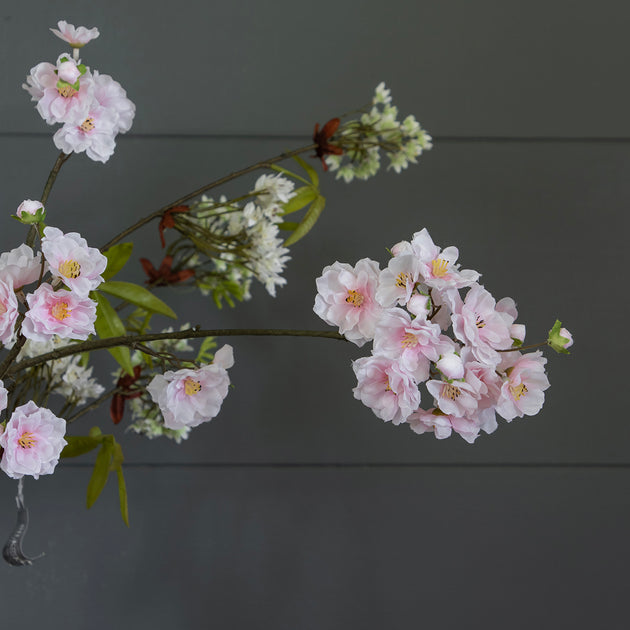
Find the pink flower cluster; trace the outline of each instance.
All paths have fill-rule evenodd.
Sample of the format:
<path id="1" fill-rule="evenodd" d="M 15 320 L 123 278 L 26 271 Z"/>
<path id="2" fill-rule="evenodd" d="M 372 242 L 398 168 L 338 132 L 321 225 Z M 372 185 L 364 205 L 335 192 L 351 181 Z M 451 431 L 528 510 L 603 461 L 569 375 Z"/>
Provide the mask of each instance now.
<path id="1" fill-rule="evenodd" d="M 135 113 L 135 105 L 127 98 L 125 90 L 111 76 L 94 71 L 82 64 L 76 55 L 62 53 L 54 64 L 43 62 L 32 68 L 23 87 L 31 96 L 31 100 L 36 102 L 36 109 L 47 123 L 64 125 L 52 136 L 55 146 L 66 154 L 84 152 L 93 160 L 106 162 L 114 152 L 116 134 L 127 132 L 131 127 Z M 98 36 L 98 29 L 87 30 L 84 26 L 77 28 L 61 20 L 58 31 L 51 29 L 57 36 L 71 44 L 76 54 L 81 46 Z"/>
<path id="2" fill-rule="evenodd" d="M 387 268 L 381 270 L 375 261 L 363 258 L 354 267 L 338 262 L 326 267 L 316 282 L 318 291 L 314 307 L 315 313 L 360 347 L 369 341 L 373 342 L 372 355 L 355 360 L 352 365 L 359 382 L 353 391 L 355 397 L 371 408 L 377 417 L 397 425 L 406 422 L 415 433 L 433 432 L 439 440 L 448 437 L 455 431 L 471 444 L 482 430 L 489 434 L 497 428 L 496 414 L 507 420 L 538 413 L 544 402 L 544 391 L 550 386 L 545 371 L 546 360 L 540 352 L 524 354 L 517 350 L 525 338 L 525 325 L 516 323 L 517 311 L 513 298 L 504 298 L 498 301 L 479 283 L 477 271 L 459 269 L 457 247 L 436 247 L 426 228 L 414 234 L 411 242 L 404 241 L 395 245 Z M 427 409 L 420 408 L 423 384 L 431 401 Z"/>

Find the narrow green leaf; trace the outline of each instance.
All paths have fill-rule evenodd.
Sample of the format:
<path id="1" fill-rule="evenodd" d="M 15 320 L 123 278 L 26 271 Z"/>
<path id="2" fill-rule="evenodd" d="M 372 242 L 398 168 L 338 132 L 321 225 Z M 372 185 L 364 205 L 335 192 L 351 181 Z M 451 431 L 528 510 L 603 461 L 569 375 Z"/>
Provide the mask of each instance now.
<path id="1" fill-rule="evenodd" d="M 113 453 L 113 448 L 111 442 L 104 441 L 98 454 L 95 463 L 92 475 L 87 488 L 87 509 L 91 508 L 100 495 L 106 484 L 108 476 Z"/>
<path id="2" fill-rule="evenodd" d="M 118 480 L 118 485 L 121 517 L 128 528 L 130 526 L 129 522 L 128 499 L 127 491 L 122 466 L 119 466 L 116 471 Z"/>
<path id="3" fill-rule="evenodd" d="M 277 165 L 271 165 L 271 169 L 284 174 L 289 177 L 297 180 L 302 182 L 310 187 L 311 183 L 308 180 L 285 168 L 281 167 Z"/>
<path id="4" fill-rule="evenodd" d="M 168 305 L 158 298 L 149 290 L 139 285 L 127 282 L 115 281 L 108 281 L 103 283 L 99 286 L 98 290 L 109 294 L 136 305 L 148 311 L 164 315 L 177 320 L 177 315 Z"/>
<path id="5" fill-rule="evenodd" d="M 131 242 L 115 244 L 103 253 L 108 260 L 106 271 L 102 274 L 103 280 L 108 280 L 114 276 L 123 268 L 130 258 L 133 248 L 133 243 Z"/>
<path id="6" fill-rule="evenodd" d="M 318 196 L 316 200 L 312 203 L 307 212 L 298 226 L 290 236 L 284 241 L 284 246 L 290 246 L 302 238 L 312 229 L 322 212 L 326 202 L 325 196 Z"/>
<path id="7" fill-rule="evenodd" d="M 279 229 L 282 230 L 289 231 L 293 231 L 298 227 L 299 223 L 297 222 L 282 222 L 277 224 Z"/>
<path id="8" fill-rule="evenodd" d="M 65 438 L 68 443 L 61 452 L 60 457 L 63 458 L 77 457 L 94 449 L 101 443 L 101 439 L 89 436 L 76 436 L 66 435 Z"/>
<path id="9" fill-rule="evenodd" d="M 203 339 L 196 358 L 196 362 L 207 363 L 211 363 L 213 359 L 213 355 L 212 350 L 216 348 L 217 344 L 213 337 L 207 337 Z"/>
<path id="10" fill-rule="evenodd" d="M 294 156 L 295 161 L 307 172 L 314 186 L 317 188 L 319 187 L 319 177 L 315 169 L 299 156 Z"/>
<path id="11" fill-rule="evenodd" d="M 91 292 L 91 297 L 97 301 L 97 317 L 95 323 L 95 328 L 99 337 L 103 339 L 125 335 L 126 329 L 118 315 L 109 302 L 106 297 L 97 292 Z M 128 374 L 133 375 L 133 368 L 131 361 L 129 348 L 125 346 L 112 347 L 107 349 L 121 366 Z"/>
<path id="12" fill-rule="evenodd" d="M 283 204 L 283 210 L 282 214 L 286 215 L 296 211 L 300 210 L 317 198 L 318 194 L 317 190 L 311 186 L 298 188 L 295 192 L 295 196 L 290 199 L 287 203 Z"/>

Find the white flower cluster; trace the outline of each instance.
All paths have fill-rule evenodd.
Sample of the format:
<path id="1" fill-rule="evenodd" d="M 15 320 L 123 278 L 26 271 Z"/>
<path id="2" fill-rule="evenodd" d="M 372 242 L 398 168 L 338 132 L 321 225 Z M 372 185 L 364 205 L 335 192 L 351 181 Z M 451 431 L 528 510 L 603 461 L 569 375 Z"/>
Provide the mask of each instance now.
<path id="1" fill-rule="evenodd" d="M 423 130 L 413 115 L 407 116 L 402 122 L 398 120 L 398 108 L 392 104 L 390 92 L 382 82 L 377 86 L 372 102 L 372 108 L 357 121 L 350 121 L 342 126 L 337 135 L 339 139 L 334 141 L 344 149 L 343 155 L 327 155 L 325 159 L 331 171 L 337 171 L 337 178 L 349 182 L 356 178 L 365 180 L 377 173 L 381 164 L 380 149 L 384 150 L 390 162 L 389 167 L 399 173 L 411 163 L 415 163 L 421 154 L 432 147 L 431 136 Z"/>
<path id="2" fill-rule="evenodd" d="M 81 405 L 91 399 L 97 398 L 104 393 L 104 387 L 97 382 L 92 376 L 93 368 L 81 365 L 81 355 L 74 355 L 50 361 L 45 364 L 47 384 L 52 393 L 64 396 L 70 404 Z M 28 339 L 21 350 L 19 359 L 32 358 L 66 346 L 71 341 L 55 336 L 45 341 L 35 341 Z"/>
<path id="3" fill-rule="evenodd" d="M 221 237 L 225 244 L 214 259 L 211 272 L 201 277 L 200 288 L 204 294 L 208 294 L 221 284 L 231 284 L 239 287 L 242 299 L 249 299 L 252 279 L 256 279 L 264 285 L 269 294 L 275 297 L 277 287 L 285 285 L 287 280 L 282 276 L 286 263 L 290 260 L 289 251 L 283 244 L 278 225 L 282 220 L 282 204 L 287 202 L 295 195 L 293 182 L 279 175 L 263 175 L 256 181 L 254 189 L 249 196 L 254 196 L 254 201 L 247 202 L 243 207 L 234 202 L 228 203 L 224 196 L 217 202 L 205 196 L 193 208 L 191 219 L 210 232 Z"/>
<path id="4" fill-rule="evenodd" d="M 85 43 L 99 35 L 97 29 L 87 30 L 82 26 L 75 32 L 74 26 L 59 21 L 60 31 L 52 31 L 73 47 L 73 54 L 62 53 L 54 65 L 45 61 L 32 68 L 22 87 L 30 94 L 42 118 L 50 125 L 59 123 L 63 125 L 53 136 L 54 145 L 66 154 L 84 152 L 92 160 L 106 162 L 115 150 L 115 138 L 117 134 L 127 132 L 131 127 L 135 113 L 135 105 L 127 98 L 125 90 L 111 76 L 94 71 L 82 64 L 75 53 Z M 78 36 L 80 29 L 83 36 Z"/>

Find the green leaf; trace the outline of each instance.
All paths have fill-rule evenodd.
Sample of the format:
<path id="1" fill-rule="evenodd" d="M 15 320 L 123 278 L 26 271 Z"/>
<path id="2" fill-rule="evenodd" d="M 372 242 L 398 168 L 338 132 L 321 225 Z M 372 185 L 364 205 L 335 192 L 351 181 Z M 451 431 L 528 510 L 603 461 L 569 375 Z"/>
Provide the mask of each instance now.
<path id="1" fill-rule="evenodd" d="M 307 172 L 312 183 L 315 188 L 319 188 L 319 177 L 315 169 L 299 156 L 294 156 L 294 160 Z"/>
<path id="2" fill-rule="evenodd" d="M 89 432 L 89 436 L 94 438 L 99 437 L 103 435 L 99 427 L 96 426 L 91 428 Z"/>
<path id="3" fill-rule="evenodd" d="M 113 455 L 113 445 L 111 441 L 107 440 L 102 442 L 102 445 L 96 459 L 92 475 L 87 488 L 87 509 L 91 508 L 100 495 L 106 484 L 110 469 L 110 465 Z"/>
<path id="4" fill-rule="evenodd" d="M 76 457 L 86 453 L 94 449 L 101 444 L 102 439 L 90 436 L 76 436 L 66 435 L 65 438 L 68 443 L 61 452 L 60 457 L 65 458 Z"/>
<path id="5" fill-rule="evenodd" d="M 91 297 L 97 301 L 97 317 L 95 323 L 95 328 L 98 335 L 101 339 L 126 335 L 126 330 L 118 315 L 109 302 L 106 297 L 97 292 L 91 292 Z M 125 371 L 130 375 L 133 375 L 133 367 L 131 361 L 129 348 L 125 346 L 116 346 L 118 347 L 108 348 L 108 350 Z"/>
<path id="6" fill-rule="evenodd" d="M 300 181 L 309 186 L 312 184 L 306 179 L 287 169 L 276 165 L 271 165 L 270 168 L 287 176 L 293 179 Z"/>
<path id="7" fill-rule="evenodd" d="M 279 229 L 282 230 L 289 231 L 293 231 L 298 227 L 299 223 L 297 222 L 282 222 L 277 224 Z"/>
<path id="8" fill-rule="evenodd" d="M 105 271 L 102 275 L 104 280 L 108 280 L 118 273 L 123 268 L 130 258 L 133 248 L 133 243 L 131 242 L 117 244 L 111 247 L 103 253 L 107 260 L 107 266 Z"/>
<path id="9" fill-rule="evenodd" d="M 311 186 L 306 186 L 300 188 L 295 191 L 295 196 L 290 199 L 287 203 L 283 204 L 283 210 L 282 214 L 286 215 L 296 211 L 300 210 L 317 198 L 318 194 L 317 190 Z"/>
<path id="10" fill-rule="evenodd" d="M 168 305 L 158 298 L 149 290 L 139 285 L 127 282 L 115 281 L 108 281 L 103 283 L 99 286 L 98 290 L 109 294 L 136 305 L 148 311 L 164 315 L 177 320 L 177 315 Z"/>
<path id="11" fill-rule="evenodd" d="M 217 344 L 213 337 L 207 337 L 203 339 L 196 358 L 196 362 L 207 363 L 211 363 L 213 359 L 213 355 L 212 350 L 216 348 Z"/>
<path id="12" fill-rule="evenodd" d="M 121 516 L 123 520 L 127 527 L 130 527 L 129 522 L 128 499 L 125 480 L 123 474 L 122 465 L 116 469 L 117 474 L 119 495 L 120 507 Z"/>
<path id="13" fill-rule="evenodd" d="M 326 202 L 326 198 L 320 195 L 316 198 L 299 224 L 292 234 L 285 241 L 283 245 L 287 247 L 293 244 L 302 238 L 312 229 L 322 212 Z"/>

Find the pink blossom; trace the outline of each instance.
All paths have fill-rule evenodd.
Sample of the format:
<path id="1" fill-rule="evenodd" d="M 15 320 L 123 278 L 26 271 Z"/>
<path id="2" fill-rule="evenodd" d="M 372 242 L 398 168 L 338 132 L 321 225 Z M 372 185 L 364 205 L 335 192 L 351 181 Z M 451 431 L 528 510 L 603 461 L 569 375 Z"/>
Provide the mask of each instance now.
<path id="1" fill-rule="evenodd" d="M 36 201 L 28 199 L 22 202 L 17 208 L 16 215 L 20 218 L 22 218 L 23 214 L 32 215 L 36 215 L 39 210 L 43 210 L 44 208 L 40 201 Z"/>
<path id="2" fill-rule="evenodd" d="M 565 328 L 560 328 L 559 335 L 567 340 L 564 346 L 565 349 L 571 347 L 573 344 L 573 338 L 571 333 Z"/>
<path id="3" fill-rule="evenodd" d="M 86 115 L 65 124 L 53 135 L 53 141 L 56 147 L 67 154 L 85 152 L 90 159 L 104 163 L 113 155 L 116 146 L 115 142 L 117 113 L 96 104 Z"/>
<path id="4" fill-rule="evenodd" d="M 360 400 L 374 412 L 376 416 L 387 422 L 391 421 L 395 425 L 405 422 L 409 415 L 419 407 L 421 395 L 415 380 L 395 361 L 379 355 L 360 358 L 352 363 L 358 382 L 357 386 L 353 389 L 354 397 Z"/>
<path id="5" fill-rule="evenodd" d="M 434 244 L 426 228 L 414 234 L 411 244 L 412 248 L 420 263 L 420 272 L 427 286 L 441 290 L 449 288 L 461 288 L 470 285 L 479 278 L 479 273 L 472 270 L 460 270 L 456 263 L 459 253 L 456 247 L 451 246 L 442 250 Z"/>
<path id="6" fill-rule="evenodd" d="M 454 351 L 442 355 L 436 363 L 437 369 L 449 380 L 456 379 L 460 379 L 464 377 L 464 365 L 460 356 Z"/>
<path id="7" fill-rule="evenodd" d="M 400 255 L 390 259 L 388 267 L 380 272 L 378 287 L 376 293 L 376 299 L 383 307 L 387 308 L 397 304 L 402 306 L 406 304 L 412 296 L 420 276 L 420 262 L 412 255 Z"/>
<path id="8" fill-rule="evenodd" d="M 375 298 L 379 270 L 377 262 L 366 258 L 361 260 L 353 267 L 346 263 L 337 262 L 324 268 L 322 276 L 316 279 L 318 293 L 315 299 L 314 312 L 328 324 L 339 327 L 339 333 L 360 347 L 373 338 L 376 324 L 381 316 L 383 309 Z"/>
<path id="9" fill-rule="evenodd" d="M 444 413 L 458 417 L 471 416 L 476 412 L 478 406 L 479 390 L 476 383 L 471 383 L 465 380 L 445 381 L 431 380 L 426 383 L 427 390 L 433 395 L 437 406 Z"/>
<path id="10" fill-rule="evenodd" d="M 83 26 L 76 27 L 62 20 L 57 23 L 58 29 L 50 29 L 56 36 L 70 44 L 74 48 L 80 48 L 92 40 L 98 38 L 100 34 L 99 31 L 96 27 L 89 29 Z"/>
<path id="11" fill-rule="evenodd" d="M 94 96 L 99 105 L 105 108 L 115 115 L 115 129 L 117 133 L 125 133 L 131 128 L 136 109 L 134 104 L 131 100 L 127 98 L 126 92 L 119 83 L 114 80 L 110 75 L 102 74 L 95 70 L 93 74 L 94 88 Z"/>
<path id="12" fill-rule="evenodd" d="M 502 385 L 500 394 L 496 407 L 497 413 L 509 421 L 517 417 L 536 415 L 540 410 L 544 402 L 544 392 L 550 385 L 544 369 L 547 360 L 543 357 L 541 351 L 522 355 L 518 353 L 505 353 L 511 355 L 512 365 L 506 371 L 506 377 Z"/>
<path id="13" fill-rule="evenodd" d="M 36 108 L 42 117 L 48 124 L 63 123 L 68 122 L 69 120 L 86 116 L 93 102 L 94 83 L 89 71 L 79 77 L 79 90 L 72 84 L 65 82 L 59 87 L 58 66 L 70 60 L 66 55 L 61 55 L 56 66 L 46 62 L 41 63 L 32 68 L 26 82 L 22 87 L 30 93 L 33 101 L 37 102 Z"/>
<path id="14" fill-rule="evenodd" d="M 421 382 L 429 378 L 430 361 L 437 361 L 442 353 L 451 350 L 453 343 L 442 334 L 439 326 L 417 316 L 413 321 L 407 312 L 399 308 L 392 308 L 384 311 L 376 326 L 374 334 L 374 353 L 399 361 L 401 367 L 414 377 L 417 382 Z"/>
<path id="15" fill-rule="evenodd" d="M 195 427 L 214 418 L 219 412 L 223 401 L 227 395 L 230 381 L 227 371 L 234 363 L 232 346 L 224 345 L 215 355 L 213 363 L 197 369 L 182 369 L 175 372 L 168 371 L 162 375 L 156 375 L 148 385 L 147 390 L 153 399 L 159 406 L 164 418 L 164 425 L 170 429 L 181 429 L 187 427 Z"/>
<path id="16" fill-rule="evenodd" d="M 57 228 L 51 227 L 45 227 L 42 242 L 42 251 L 54 277 L 59 278 L 75 293 L 80 297 L 87 297 L 90 291 L 95 289 L 104 281 L 100 274 L 106 270 L 107 260 L 96 248 L 88 247 L 87 242 L 78 233 L 72 232 L 65 234 Z"/>
<path id="17" fill-rule="evenodd" d="M 22 332 L 24 336 L 35 341 L 47 341 L 55 335 L 63 339 L 69 339 L 86 340 L 90 334 L 94 334 L 94 323 L 96 319 L 96 302 L 86 297 L 81 297 L 74 292 L 61 289 L 56 291 L 48 284 L 43 284 L 34 292 L 27 295 L 27 302 L 29 307 L 22 326 Z"/>
<path id="18" fill-rule="evenodd" d="M 41 253 L 34 254 L 32 249 L 27 244 L 23 244 L 9 252 L 0 254 L 0 280 L 11 285 L 16 291 L 22 287 L 38 280 L 41 273 Z"/>
<path id="19" fill-rule="evenodd" d="M 419 409 L 408 417 L 408 422 L 410 427 L 415 433 L 420 434 L 432 431 L 437 439 L 445 439 L 451 436 L 452 429 L 450 417 L 433 408 L 428 410 Z"/>
<path id="20" fill-rule="evenodd" d="M 18 479 L 26 475 L 31 475 L 36 479 L 41 475 L 52 474 L 58 462 L 62 450 L 67 443 L 64 437 L 66 429 L 66 421 L 56 416 L 48 409 L 38 407 L 32 400 L 25 404 L 16 408 L 10 418 L 3 433 L 0 437 L 0 445 L 4 450 L 0 464 L 0 468 L 11 478 Z"/>
<path id="21" fill-rule="evenodd" d="M 489 365 L 497 365 L 501 358 L 497 350 L 509 349 L 513 343 L 510 328 L 514 319 L 511 313 L 496 309 L 497 305 L 492 295 L 480 285 L 475 284 L 468 292 L 464 301 L 460 298 L 455 300 L 454 311 L 452 316 L 453 330 L 456 337 L 464 343 L 470 346 L 475 357 L 482 363 Z"/>
<path id="22" fill-rule="evenodd" d="M 66 60 L 58 62 L 57 70 L 58 79 L 74 85 L 81 75 L 81 71 L 79 69 L 75 60 L 66 58 L 64 59 Z"/>
<path id="23" fill-rule="evenodd" d="M 14 331 L 16 322 L 19 315 L 18 302 L 12 285 L 0 279 L 0 343 L 7 345 L 11 345 L 14 339 L 15 331 Z"/>

